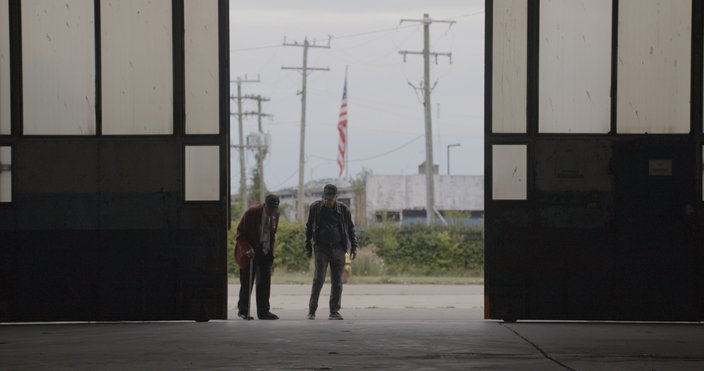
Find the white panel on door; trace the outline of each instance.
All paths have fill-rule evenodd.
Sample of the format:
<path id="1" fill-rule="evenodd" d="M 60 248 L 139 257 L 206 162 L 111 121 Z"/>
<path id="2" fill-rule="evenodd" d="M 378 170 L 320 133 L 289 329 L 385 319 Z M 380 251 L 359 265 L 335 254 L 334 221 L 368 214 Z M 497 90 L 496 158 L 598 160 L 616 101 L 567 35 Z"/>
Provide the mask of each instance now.
<path id="1" fill-rule="evenodd" d="M 11 100 L 10 96 L 11 92 L 10 83 L 10 57 L 9 34 L 9 15 L 8 0 L 0 0 L 0 135 L 9 135 L 11 132 Z"/>
<path id="2" fill-rule="evenodd" d="M 527 145 L 492 145 L 492 198 L 495 200 L 527 200 Z"/>
<path id="3" fill-rule="evenodd" d="M 0 146 L 0 202 L 12 202 L 12 187 L 11 166 L 12 162 L 11 155 L 11 147 L 7 146 Z"/>
<path id="4" fill-rule="evenodd" d="M 217 201 L 220 197 L 220 185 L 219 146 L 185 146 L 185 201 Z"/>
<path id="5" fill-rule="evenodd" d="M 94 135 L 96 131 L 95 110 L 95 95 L 96 80 L 94 2 L 90 0 L 22 0 L 22 60 L 23 98 L 23 133 L 27 135 Z"/>
<path id="6" fill-rule="evenodd" d="M 544 133 L 608 133 L 610 129 L 610 118 L 612 26 L 612 0 L 543 0 L 540 4 L 540 17 L 539 118 L 539 132 Z"/>
<path id="7" fill-rule="evenodd" d="M 493 5 L 493 22 L 492 33 L 493 37 L 492 54 L 492 133 L 526 133 L 527 82 L 527 0 L 494 0 Z"/>
<path id="8" fill-rule="evenodd" d="M 218 0 L 185 0 L 185 88 L 186 120 L 185 128 L 186 134 L 219 134 L 219 64 L 218 21 Z"/>
<path id="9" fill-rule="evenodd" d="M 171 0 L 101 0 L 102 128 L 104 134 L 173 134 L 173 83 L 172 4 Z"/>
<path id="10" fill-rule="evenodd" d="M 691 39 L 692 0 L 620 0 L 619 6 L 618 53 L 617 132 L 627 134 L 652 133 L 688 133 L 690 129 Z"/>

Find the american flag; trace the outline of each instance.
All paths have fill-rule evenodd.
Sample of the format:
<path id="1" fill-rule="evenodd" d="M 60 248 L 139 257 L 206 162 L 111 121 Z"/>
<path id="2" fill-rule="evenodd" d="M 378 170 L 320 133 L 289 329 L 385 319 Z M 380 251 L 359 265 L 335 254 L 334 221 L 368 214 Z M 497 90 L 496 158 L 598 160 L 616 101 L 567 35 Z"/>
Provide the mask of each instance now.
<path id="1" fill-rule="evenodd" d="M 347 112 L 347 74 L 346 72 L 344 85 L 341 105 L 339 119 L 337 128 L 339 133 L 338 156 L 337 160 L 339 167 L 339 176 L 342 176 L 344 170 L 346 166 L 347 144 L 347 125 L 348 121 Z"/>

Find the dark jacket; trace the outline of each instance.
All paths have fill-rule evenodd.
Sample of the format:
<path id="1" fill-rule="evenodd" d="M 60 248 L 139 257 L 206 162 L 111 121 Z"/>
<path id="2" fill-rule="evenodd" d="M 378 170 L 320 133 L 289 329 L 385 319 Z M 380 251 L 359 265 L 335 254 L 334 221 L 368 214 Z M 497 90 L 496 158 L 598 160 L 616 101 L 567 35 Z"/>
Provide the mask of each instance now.
<path id="1" fill-rule="evenodd" d="M 342 238 L 342 245 L 351 253 L 356 252 L 357 246 L 357 241 L 353 223 L 349 209 L 345 204 L 338 201 L 336 201 L 334 208 L 335 211 L 342 216 L 340 220 L 341 229 L 340 234 Z M 320 227 L 320 217 L 324 203 L 321 199 L 311 204 L 309 211 L 308 219 L 306 225 L 306 237 L 305 246 L 306 252 L 312 252 L 312 242 L 317 238 Z"/>
<path id="2" fill-rule="evenodd" d="M 246 255 L 247 250 L 254 249 L 256 255 L 261 254 L 260 238 L 262 215 L 264 211 L 264 204 L 257 204 L 248 208 L 243 215 L 238 225 L 236 233 L 235 259 L 238 265 L 242 268 L 249 266 L 250 260 Z M 275 250 L 275 237 L 278 225 L 279 213 L 273 213 L 271 223 L 271 233 L 270 240 L 272 257 Z"/>

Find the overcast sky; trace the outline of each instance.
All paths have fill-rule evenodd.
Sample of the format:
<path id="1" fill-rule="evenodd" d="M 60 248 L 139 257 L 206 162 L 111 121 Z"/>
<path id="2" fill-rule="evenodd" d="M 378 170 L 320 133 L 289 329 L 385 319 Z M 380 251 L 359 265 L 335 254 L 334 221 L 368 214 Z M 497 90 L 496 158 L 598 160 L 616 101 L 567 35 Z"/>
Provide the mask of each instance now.
<path id="1" fill-rule="evenodd" d="M 326 45 L 331 35 L 330 48 L 309 48 L 308 67 L 330 68 L 330 71 L 313 71 L 308 78 L 305 180 L 337 177 L 339 169 L 336 162 L 338 141 L 337 125 L 346 65 L 349 69 L 348 85 L 349 175 L 354 178 L 364 167 L 376 174 L 416 174 L 418 165 L 425 161 L 423 96 L 410 85 L 420 88 L 423 75 L 423 57 L 418 55 L 408 55 L 405 64 L 400 50 L 421 52 L 423 48 L 423 23 L 415 22 L 399 24 L 401 19 L 421 20 L 425 12 L 434 20 L 454 20 L 456 24 L 435 23 L 430 26 L 431 52 L 452 53 L 452 65 L 446 56 L 431 63 L 432 105 L 434 160 L 443 175 L 447 173 L 447 145 L 457 143 L 462 146 L 450 148 L 451 174 L 483 174 L 484 0 L 360 0 L 348 1 L 326 0 L 230 0 L 230 45 L 231 81 L 238 77 L 259 78 L 261 83 L 242 83 L 243 94 L 261 95 L 272 100 L 263 104 L 263 112 L 274 116 L 263 120 L 264 131 L 271 134 L 272 146 L 265 162 L 265 180 L 268 190 L 297 186 L 300 130 L 302 77 L 299 70 L 282 70 L 281 66 L 302 67 L 303 47 L 283 46 L 284 38 L 290 43 L 316 40 L 317 45 Z M 239 162 L 237 151 L 232 152 L 232 186 L 235 193 L 239 183 Z M 244 119 L 244 135 L 257 130 L 257 119 L 252 116 Z M 238 144 L 237 119 L 233 115 L 231 140 Z M 248 173 L 257 165 L 251 151 L 246 160 Z M 254 101 L 245 101 L 244 111 L 257 110 Z M 237 105 L 232 101 L 231 112 L 237 112 Z M 231 93 L 236 95 L 236 84 L 231 84 Z"/>

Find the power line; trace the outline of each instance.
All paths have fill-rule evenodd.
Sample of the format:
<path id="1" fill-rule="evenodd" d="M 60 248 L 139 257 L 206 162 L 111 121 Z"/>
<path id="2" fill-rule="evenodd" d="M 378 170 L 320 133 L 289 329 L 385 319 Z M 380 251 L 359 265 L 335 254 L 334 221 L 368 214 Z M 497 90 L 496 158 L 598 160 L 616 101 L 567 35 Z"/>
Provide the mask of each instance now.
<path id="1" fill-rule="evenodd" d="M 477 15 L 483 14 L 486 12 L 483 10 L 472 13 L 470 13 L 448 18 L 451 20 L 456 19 L 469 17 Z"/>
<path id="2" fill-rule="evenodd" d="M 336 39 L 341 39 L 350 38 L 369 35 L 372 34 L 387 32 L 396 31 L 402 28 L 404 28 L 417 27 L 415 26 L 407 25 L 409 26 L 398 26 L 391 28 L 381 29 L 373 31 L 364 32 L 339 36 L 331 36 L 331 38 Z"/>
<path id="3" fill-rule="evenodd" d="M 329 39 L 342 39 L 351 38 L 370 35 L 372 34 L 388 32 L 394 31 L 398 31 L 399 29 L 416 27 L 418 26 L 407 25 L 409 26 L 399 26 L 391 28 L 388 28 L 371 31 L 357 33 L 338 36 L 331 35 Z M 270 45 L 264 46 L 243 48 L 237 49 L 231 49 L 230 51 L 231 55 L 233 53 L 247 51 L 259 50 L 266 49 L 279 48 L 283 45 L 278 44 L 274 45 Z M 449 18 L 450 19 L 456 19 L 469 17 L 482 14 L 485 12 L 483 10 L 477 12 L 471 13 Z"/>
<path id="4" fill-rule="evenodd" d="M 278 45 L 261 46 L 259 47 L 253 47 L 237 49 L 231 49 L 230 52 L 232 54 L 238 52 L 246 51 L 261 50 L 265 49 L 278 48 L 282 46 L 280 45 L 276 44 Z"/>
<path id="5" fill-rule="evenodd" d="M 333 39 L 340 39 L 364 36 L 377 33 L 381 33 L 385 32 L 396 31 L 403 28 L 409 28 L 418 27 L 411 25 L 403 26 L 399 26 L 392 28 L 381 29 L 373 31 L 364 32 L 358 33 L 339 36 L 333 36 L 335 35 L 329 36 Z M 465 14 L 449 18 L 450 20 L 469 17 L 483 14 L 486 12 L 483 10 L 477 12 Z"/>
<path id="6" fill-rule="evenodd" d="M 421 138 L 425 135 L 421 134 L 410 141 L 392 150 L 373 156 L 365 158 L 352 160 L 348 161 L 353 162 L 365 161 L 374 159 L 382 157 L 397 151 L 409 145 L 420 138 Z"/>
<path id="7" fill-rule="evenodd" d="M 343 39 L 364 36 L 379 33 L 389 32 L 392 31 L 396 31 L 401 28 L 408 28 L 414 26 L 404 26 L 400 27 L 397 27 L 378 30 L 353 34 L 338 36 L 330 35 L 328 40 L 339 39 Z M 268 49 L 277 48 L 281 47 L 283 45 L 269 45 L 267 46 L 253 47 L 237 49 L 231 49 L 230 53 Z"/>
<path id="8" fill-rule="evenodd" d="M 391 28 L 382 29 L 371 31 L 345 35 L 339 36 L 330 35 L 325 37 L 328 38 L 328 36 L 330 40 L 335 39 L 341 39 L 357 37 L 380 33 L 395 31 L 399 29 L 404 28 L 415 27 L 414 26 L 407 26 L 399 26 Z M 238 49 L 231 49 L 229 53 L 267 49 L 278 48 L 283 45 L 278 44 L 276 45 L 271 45 L 255 47 L 251 47 Z"/>
<path id="9" fill-rule="evenodd" d="M 278 189 L 280 186 L 284 184 L 299 172 L 298 171 L 297 168 L 295 171 L 284 180 L 272 188 L 274 190 Z"/>
<path id="10" fill-rule="evenodd" d="M 422 134 L 405 143 L 400 146 L 386 152 L 365 158 L 350 160 L 347 161 L 351 162 L 355 162 L 366 161 L 383 157 L 390 154 L 400 150 L 407 146 L 411 144 L 415 141 L 424 136 L 424 134 Z M 326 158 L 321 156 L 313 155 L 308 156 L 311 157 L 327 161 L 333 162 L 337 160 Z"/>

